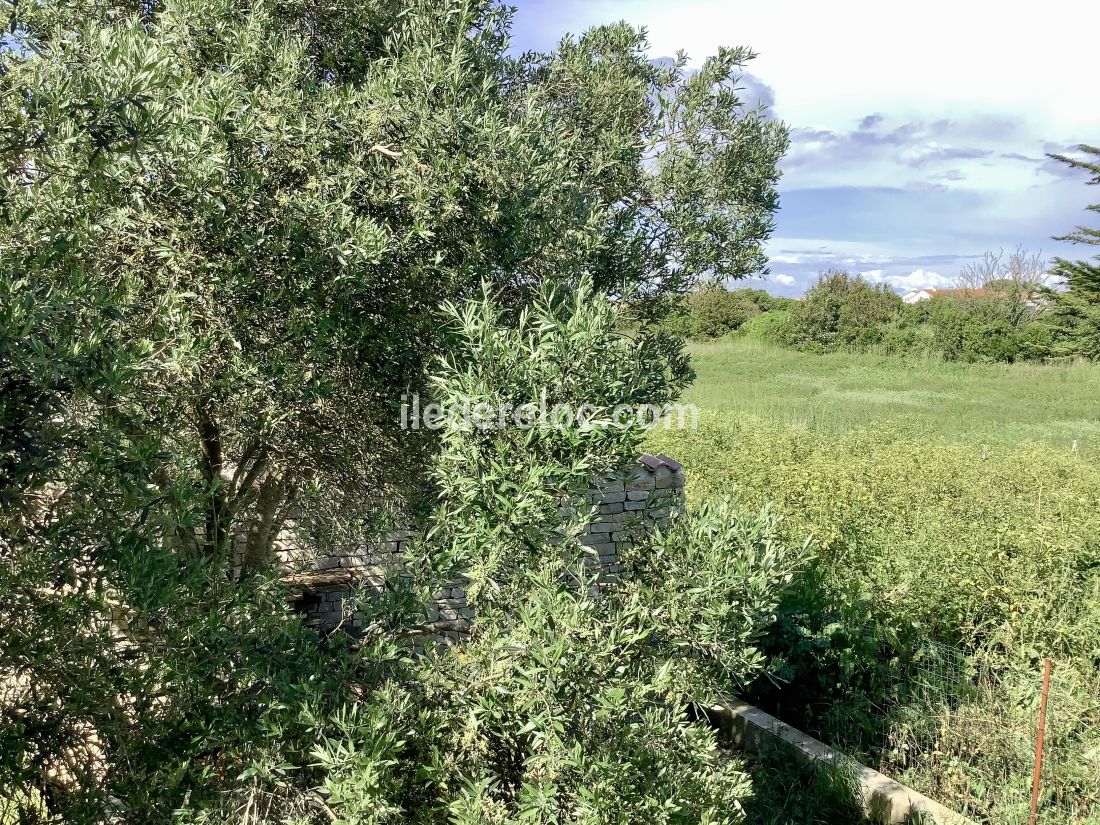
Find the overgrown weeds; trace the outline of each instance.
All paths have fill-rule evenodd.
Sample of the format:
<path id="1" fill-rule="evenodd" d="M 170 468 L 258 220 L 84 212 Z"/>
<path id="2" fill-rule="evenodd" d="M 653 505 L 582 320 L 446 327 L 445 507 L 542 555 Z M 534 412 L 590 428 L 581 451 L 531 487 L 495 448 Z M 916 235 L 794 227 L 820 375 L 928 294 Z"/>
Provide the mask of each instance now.
<path id="1" fill-rule="evenodd" d="M 769 500 L 792 533 L 819 538 L 818 560 L 781 609 L 767 649 L 786 658 L 779 683 L 759 682 L 750 697 L 789 721 L 982 823 L 1015 823 L 1026 819 L 1043 657 L 1055 659 L 1040 822 L 1095 823 L 1100 811 L 1100 469 L 1094 463 L 1041 444 L 973 443 L 913 435 L 887 426 L 830 431 L 797 429 L 744 416 L 704 415 L 696 432 L 651 432 L 649 447 L 681 459 L 688 474 L 689 500 L 699 501 L 737 489 L 749 503 Z"/>

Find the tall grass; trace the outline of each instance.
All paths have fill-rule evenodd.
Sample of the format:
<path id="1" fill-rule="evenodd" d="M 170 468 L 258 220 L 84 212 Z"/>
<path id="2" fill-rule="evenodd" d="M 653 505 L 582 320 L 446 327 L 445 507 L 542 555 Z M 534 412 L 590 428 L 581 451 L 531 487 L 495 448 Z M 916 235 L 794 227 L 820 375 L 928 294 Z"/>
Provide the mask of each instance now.
<path id="1" fill-rule="evenodd" d="M 688 474 L 688 495 L 695 501 L 734 492 L 754 506 L 770 500 L 793 536 L 814 535 L 819 545 L 815 576 L 787 611 L 774 643 L 788 657 L 787 685 L 761 695 L 791 720 L 984 824 L 1026 822 L 1042 657 L 1053 656 L 1056 666 L 1040 823 L 1100 824 L 1100 420 L 1100 367 L 1089 364 L 985 366 L 842 354 L 820 356 L 788 352 L 754 341 L 731 341 L 694 348 L 698 379 L 687 398 L 703 408 L 697 430 L 653 430 L 648 448 L 681 459 Z"/>
<path id="2" fill-rule="evenodd" d="M 819 355 L 786 350 L 756 338 L 734 338 L 714 343 L 695 343 L 691 349 L 698 378 L 683 399 L 703 409 L 728 415 L 746 415 L 789 427 L 831 433 L 869 426 L 887 428 L 901 436 L 928 436 L 968 442 L 1010 444 L 1025 441 L 1042 441 L 1055 450 L 1070 451 L 1076 440 L 1079 454 L 1100 459 L 1100 365 L 1082 362 L 1055 365 L 1017 364 L 964 364 L 937 359 L 838 353 Z"/>

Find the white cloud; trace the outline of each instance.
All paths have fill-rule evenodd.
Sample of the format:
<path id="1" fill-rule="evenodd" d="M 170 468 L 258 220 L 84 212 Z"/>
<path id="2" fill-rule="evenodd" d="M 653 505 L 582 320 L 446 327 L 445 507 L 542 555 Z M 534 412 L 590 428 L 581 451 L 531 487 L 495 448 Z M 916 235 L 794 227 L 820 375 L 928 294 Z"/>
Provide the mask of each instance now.
<path id="1" fill-rule="evenodd" d="M 777 0 L 767 3 L 733 3 L 727 0 L 558 0 L 533 5 L 531 28 L 578 31 L 594 23 L 625 19 L 649 29 L 653 55 L 668 55 L 683 47 L 697 63 L 721 45 L 749 45 L 761 55 L 751 66 L 751 72 L 775 88 L 780 117 L 800 125 L 821 124 L 835 128 L 875 111 L 935 112 L 939 117 L 958 118 L 977 112 L 1026 113 L 1049 134 L 1089 134 L 1097 125 L 1096 109 L 1081 103 L 1095 98 L 1092 74 L 1082 70 L 1081 58 L 1094 49 L 1092 38 L 1100 22 L 1100 5 L 1093 0 L 1062 0 L 1058 14 L 1045 14 L 988 2 L 961 3 L 956 0 L 926 0 L 919 13 L 906 16 L 904 33 L 898 32 L 896 16 L 886 13 L 880 0 L 843 0 L 839 3 L 810 3 L 803 0 Z M 1020 71 L 1020 54 L 1028 54 L 1029 71 Z M 934 48 L 937 60 L 927 60 L 928 48 Z"/>
<path id="2" fill-rule="evenodd" d="M 788 286 L 792 286 L 796 283 L 796 279 L 791 275 L 780 273 L 775 273 L 770 276 L 771 280 L 775 281 L 776 283 Z"/>
<path id="3" fill-rule="evenodd" d="M 886 275 L 884 271 L 879 269 L 859 273 L 863 278 L 871 283 L 878 284 L 885 284 L 899 290 L 906 291 L 933 288 L 931 289 L 949 288 L 955 285 L 954 279 L 935 272 L 919 268 L 905 275 Z"/>

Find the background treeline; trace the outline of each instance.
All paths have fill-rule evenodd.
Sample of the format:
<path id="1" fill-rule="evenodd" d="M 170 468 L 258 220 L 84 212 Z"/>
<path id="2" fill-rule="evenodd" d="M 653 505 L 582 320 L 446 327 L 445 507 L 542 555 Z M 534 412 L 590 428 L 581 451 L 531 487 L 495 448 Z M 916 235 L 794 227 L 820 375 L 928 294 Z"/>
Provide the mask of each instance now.
<path id="1" fill-rule="evenodd" d="M 707 340 L 734 333 L 809 352 L 868 351 L 970 362 L 1008 362 L 1071 357 L 1100 358 L 1100 304 L 1082 290 L 1059 291 L 1045 285 L 1046 265 L 1038 257 L 1019 250 L 1007 256 L 990 253 L 960 276 L 958 289 L 909 305 L 889 286 L 871 284 L 859 276 L 835 269 L 824 272 L 801 300 L 775 297 L 760 289 L 728 289 L 721 285 L 709 285 L 682 299 L 667 324 L 671 332 Z"/>

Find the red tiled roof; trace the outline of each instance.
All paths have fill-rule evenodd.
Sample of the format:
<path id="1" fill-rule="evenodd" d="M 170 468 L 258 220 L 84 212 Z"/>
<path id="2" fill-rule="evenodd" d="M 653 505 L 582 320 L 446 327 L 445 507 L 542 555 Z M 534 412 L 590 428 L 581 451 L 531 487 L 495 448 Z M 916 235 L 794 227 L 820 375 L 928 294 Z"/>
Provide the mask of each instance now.
<path id="1" fill-rule="evenodd" d="M 994 296 L 1004 296 L 1005 292 L 982 287 L 978 288 L 958 288 L 930 289 L 922 290 L 933 296 L 975 296 L 979 297 Z"/>

